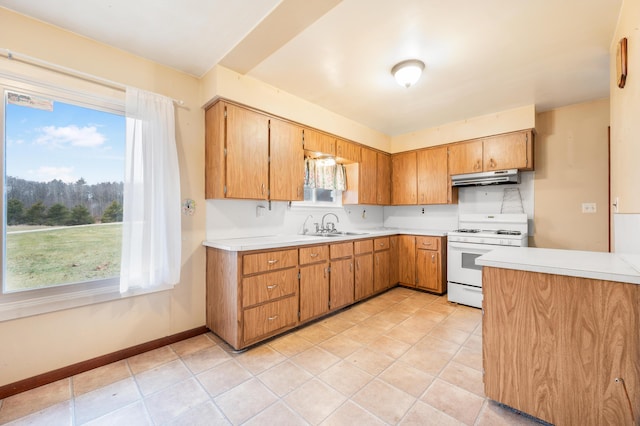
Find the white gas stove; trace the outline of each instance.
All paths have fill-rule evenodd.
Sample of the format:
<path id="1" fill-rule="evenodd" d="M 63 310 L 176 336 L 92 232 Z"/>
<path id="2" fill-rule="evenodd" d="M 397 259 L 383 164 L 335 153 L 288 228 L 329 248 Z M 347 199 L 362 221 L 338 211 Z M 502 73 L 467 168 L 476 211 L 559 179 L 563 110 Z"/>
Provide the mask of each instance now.
<path id="1" fill-rule="evenodd" d="M 480 308 L 482 304 L 482 267 L 475 264 L 475 259 L 483 254 L 487 253 L 499 246 L 508 247 L 526 247 L 528 243 L 528 227 L 526 214 L 464 214 L 459 216 L 459 229 L 448 233 L 448 256 L 447 265 L 448 297 L 449 301 L 463 304 Z"/>

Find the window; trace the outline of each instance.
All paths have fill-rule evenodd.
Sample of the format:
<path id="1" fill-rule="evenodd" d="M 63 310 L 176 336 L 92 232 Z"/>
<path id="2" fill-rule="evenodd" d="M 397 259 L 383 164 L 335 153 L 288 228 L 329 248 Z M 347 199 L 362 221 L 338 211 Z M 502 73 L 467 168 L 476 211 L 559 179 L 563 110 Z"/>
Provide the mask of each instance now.
<path id="1" fill-rule="evenodd" d="M 122 236 L 122 212 L 125 157 L 125 126 L 124 105 L 93 95 L 53 89 L 0 78 L 0 88 L 3 94 L 1 121 L 3 145 L 2 259 L 2 292 L 0 299 L 4 307 L 26 302 L 31 307 L 58 300 L 58 308 L 68 307 L 71 299 L 82 296 L 97 302 L 96 293 L 118 292 Z M 6 314 L 0 308 L 0 320 L 8 318 Z"/>
<path id="2" fill-rule="evenodd" d="M 294 204 L 301 206 L 338 207 L 342 207 L 342 190 L 346 188 L 345 171 L 344 166 L 336 163 L 334 159 L 320 159 L 305 158 L 305 169 L 304 202 L 299 202 Z"/>

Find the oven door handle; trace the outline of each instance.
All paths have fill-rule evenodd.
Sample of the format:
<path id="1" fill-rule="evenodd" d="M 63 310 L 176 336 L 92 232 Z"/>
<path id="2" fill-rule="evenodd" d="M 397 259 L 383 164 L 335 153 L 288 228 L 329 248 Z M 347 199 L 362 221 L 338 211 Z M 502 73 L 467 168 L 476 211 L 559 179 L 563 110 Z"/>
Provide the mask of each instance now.
<path id="1" fill-rule="evenodd" d="M 463 250 L 469 252 L 475 252 L 481 254 L 489 253 L 491 251 L 496 247 L 490 248 L 486 248 L 478 247 L 478 244 L 474 244 L 456 243 L 449 242 L 448 244 L 449 248 L 451 248 Z"/>

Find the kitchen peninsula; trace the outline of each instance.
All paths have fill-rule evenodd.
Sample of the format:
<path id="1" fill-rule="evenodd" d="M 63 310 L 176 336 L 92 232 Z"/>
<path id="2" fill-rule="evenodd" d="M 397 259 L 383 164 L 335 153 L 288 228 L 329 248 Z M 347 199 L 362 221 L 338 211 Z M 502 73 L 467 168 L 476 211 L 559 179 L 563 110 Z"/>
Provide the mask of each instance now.
<path id="1" fill-rule="evenodd" d="M 617 254 L 533 248 L 496 249 L 478 258 L 475 263 L 483 266 L 483 358 L 485 393 L 489 398 L 556 425 L 591 424 L 635 425 L 640 421 L 640 332 L 640 274 Z"/>

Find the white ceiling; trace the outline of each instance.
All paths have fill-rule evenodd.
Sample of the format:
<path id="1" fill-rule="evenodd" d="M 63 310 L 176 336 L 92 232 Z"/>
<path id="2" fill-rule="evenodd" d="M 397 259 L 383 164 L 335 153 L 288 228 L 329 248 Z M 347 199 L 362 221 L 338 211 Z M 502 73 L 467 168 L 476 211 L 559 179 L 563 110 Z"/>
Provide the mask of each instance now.
<path id="1" fill-rule="evenodd" d="M 396 135 L 534 103 L 538 111 L 609 96 L 609 51 L 622 0 L 393 0 L 236 0 L 232 1 L 212 0 L 114 0 L 101 2 L 69 0 L 0 0 L 2 6 L 199 77 L 218 63 L 255 78 L 389 135 Z M 396 84 L 389 71 L 396 62 L 412 58 L 420 59 L 426 63 L 425 73 L 416 85 L 407 89 Z"/>

